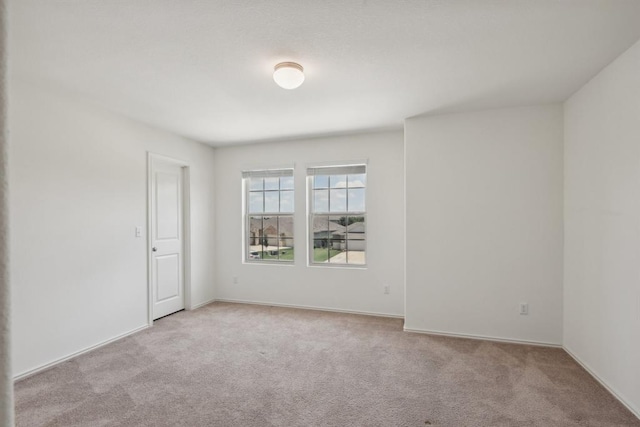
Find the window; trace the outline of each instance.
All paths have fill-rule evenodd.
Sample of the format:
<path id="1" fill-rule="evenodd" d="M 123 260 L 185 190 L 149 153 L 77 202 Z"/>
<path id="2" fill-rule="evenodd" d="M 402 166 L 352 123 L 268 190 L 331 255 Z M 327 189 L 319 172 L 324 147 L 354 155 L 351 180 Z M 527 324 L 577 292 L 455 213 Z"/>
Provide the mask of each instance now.
<path id="1" fill-rule="evenodd" d="M 243 172 L 246 199 L 245 222 L 245 261 L 250 262 L 294 262 L 294 182 L 292 169 L 282 169 L 280 170 L 264 170 Z"/>
<path id="2" fill-rule="evenodd" d="M 366 165 L 350 165 L 348 166 L 316 167 L 307 170 L 310 189 L 309 194 L 310 216 L 309 220 L 310 240 L 310 263 L 321 265 L 366 265 L 366 208 L 365 201 L 366 179 Z"/>

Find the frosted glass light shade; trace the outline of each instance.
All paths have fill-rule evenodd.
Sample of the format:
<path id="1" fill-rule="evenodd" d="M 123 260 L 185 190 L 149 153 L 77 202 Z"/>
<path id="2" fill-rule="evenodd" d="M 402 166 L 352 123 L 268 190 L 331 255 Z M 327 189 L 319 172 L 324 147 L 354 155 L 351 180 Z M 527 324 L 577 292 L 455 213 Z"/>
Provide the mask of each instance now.
<path id="1" fill-rule="evenodd" d="M 303 83 L 304 79 L 303 67 L 297 63 L 291 62 L 284 62 L 277 64 L 274 68 L 274 72 L 273 77 L 275 82 L 281 87 L 285 89 L 294 89 L 298 87 Z"/>

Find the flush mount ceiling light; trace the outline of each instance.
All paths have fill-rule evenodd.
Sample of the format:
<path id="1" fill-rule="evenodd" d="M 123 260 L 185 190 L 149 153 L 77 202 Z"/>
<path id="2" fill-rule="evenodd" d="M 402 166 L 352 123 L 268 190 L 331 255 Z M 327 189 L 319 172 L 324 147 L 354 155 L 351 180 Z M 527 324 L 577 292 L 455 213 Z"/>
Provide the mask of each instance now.
<path id="1" fill-rule="evenodd" d="M 294 89 L 298 87 L 303 83 L 304 79 L 303 67 L 299 64 L 292 62 L 283 62 L 276 65 L 275 64 L 273 77 L 274 81 L 281 87 L 285 89 Z"/>

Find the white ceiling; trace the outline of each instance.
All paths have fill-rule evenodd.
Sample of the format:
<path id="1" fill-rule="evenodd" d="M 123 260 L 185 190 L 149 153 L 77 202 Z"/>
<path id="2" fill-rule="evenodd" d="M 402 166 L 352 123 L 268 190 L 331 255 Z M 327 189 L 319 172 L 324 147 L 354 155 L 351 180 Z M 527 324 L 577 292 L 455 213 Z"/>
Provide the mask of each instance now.
<path id="1" fill-rule="evenodd" d="M 69 90 L 125 115 L 212 145 L 396 127 L 407 117 L 429 113 L 563 101 L 640 37 L 640 0 L 303 0 L 10 0 L 10 63 L 12 76 Z M 306 81 L 298 90 L 288 91 L 277 87 L 271 77 L 274 64 L 288 60 L 300 62 L 305 68 Z"/>

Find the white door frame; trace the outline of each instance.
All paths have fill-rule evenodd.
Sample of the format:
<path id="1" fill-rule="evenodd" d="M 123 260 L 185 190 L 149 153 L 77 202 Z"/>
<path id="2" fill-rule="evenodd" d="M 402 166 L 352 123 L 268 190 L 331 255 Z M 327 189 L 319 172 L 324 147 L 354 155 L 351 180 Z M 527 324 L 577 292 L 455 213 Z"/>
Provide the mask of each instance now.
<path id="1" fill-rule="evenodd" d="M 152 181 L 153 161 L 156 160 L 173 163 L 182 167 L 182 188 L 183 230 L 183 266 L 184 278 L 183 276 L 185 310 L 192 310 L 191 297 L 191 278 L 190 239 L 191 235 L 190 216 L 190 165 L 185 161 L 170 157 L 154 153 L 149 151 L 147 154 L 147 242 L 147 254 L 148 316 L 148 325 L 153 326 L 153 294 L 152 271 L 152 226 Z"/>

